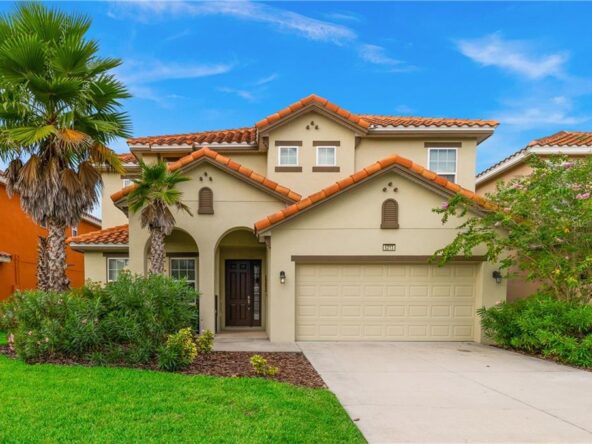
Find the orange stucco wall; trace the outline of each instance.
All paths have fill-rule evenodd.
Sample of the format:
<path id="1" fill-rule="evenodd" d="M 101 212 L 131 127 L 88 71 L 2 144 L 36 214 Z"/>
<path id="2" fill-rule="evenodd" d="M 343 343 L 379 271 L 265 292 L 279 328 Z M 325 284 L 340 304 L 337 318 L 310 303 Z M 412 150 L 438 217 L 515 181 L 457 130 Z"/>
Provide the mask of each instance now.
<path id="1" fill-rule="evenodd" d="M 21 210 L 19 196 L 9 199 L 6 193 L 5 185 L 0 182 L 0 251 L 8 253 L 13 257 L 10 263 L 0 263 L 0 300 L 4 299 L 18 289 L 30 289 L 36 287 L 36 268 L 38 235 L 47 236 L 46 230 L 35 224 L 29 216 Z M 84 282 L 84 254 L 73 251 L 67 246 L 67 258 L 68 268 L 67 273 L 73 287 L 80 287 Z M 78 228 L 79 234 L 85 233 L 97 230 L 101 227 L 82 220 Z M 67 228 L 67 236 L 71 236 L 71 229 Z"/>

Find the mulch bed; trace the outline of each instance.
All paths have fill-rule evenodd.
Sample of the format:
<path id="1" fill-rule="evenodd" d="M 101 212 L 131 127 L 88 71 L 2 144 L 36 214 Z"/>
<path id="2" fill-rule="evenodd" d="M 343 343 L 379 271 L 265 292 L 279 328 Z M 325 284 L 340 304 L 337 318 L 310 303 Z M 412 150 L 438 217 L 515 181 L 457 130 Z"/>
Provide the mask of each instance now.
<path id="1" fill-rule="evenodd" d="M 215 351 L 207 355 L 200 355 L 191 366 L 179 373 L 190 375 L 205 375 L 227 377 L 262 377 L 255 374 L 250 363 L 251 356 L 257 354 L 266 359 L 271 366 L 278 367 L 279 371 L 274 377 L 265 377 L 265 379 L 271 379 L 299 386 L 311 388 L 326 388 L 325 383 L 302 352 L 237 352 Z M 38 363 L 45 363 L 63 365 L 79 365 L 90 366 L 89 361 L 68 359 L 56 357 L 44 360 Z M 5 345 L 0 345 L 0 354 L 16 360 L 16 355 Z M 145 369 L 157 370 L 155 364 L 141 367 Z"/>

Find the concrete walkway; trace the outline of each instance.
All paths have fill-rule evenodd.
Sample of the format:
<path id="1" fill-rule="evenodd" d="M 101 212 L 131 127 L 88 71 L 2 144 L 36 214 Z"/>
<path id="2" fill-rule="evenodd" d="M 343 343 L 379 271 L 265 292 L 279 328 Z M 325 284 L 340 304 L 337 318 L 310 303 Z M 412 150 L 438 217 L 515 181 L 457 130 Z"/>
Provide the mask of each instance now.
<path id="1" fill-rule="evenodd" d="M 300 347 L 371 443 L 458 443 L 463 442 L 486 443 L 592 443 L 592 373 L 474 343 L 398 343 L 299 343 Z"/>
<path id="2" fill-rule="evenodd" d="M 216 334 L 214 342 L 214 351 L 235 351 L 258 352 L 301 352 L 299 347 L 295 342 L 287 343 L 270 342 L 265 332 L 254 330 L 237 330 L 233 331 L 224 331 Z"/>

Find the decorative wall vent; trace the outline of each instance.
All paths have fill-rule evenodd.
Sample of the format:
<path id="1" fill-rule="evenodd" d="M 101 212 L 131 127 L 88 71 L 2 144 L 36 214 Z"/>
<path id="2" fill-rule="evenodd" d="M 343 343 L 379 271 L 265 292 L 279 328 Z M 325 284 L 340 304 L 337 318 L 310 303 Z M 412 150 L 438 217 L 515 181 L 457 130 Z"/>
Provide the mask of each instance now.
<path id="1" fill-rule="evenodd" d="M 213 199 L 213 192 L 209 187 L 204 187 L 199 190 L 198 214 L 214 214 Z"/>
<path id="2" fill-rule="evenodd" d="M 313 121 L 311 121 L 307 126 L 306 124 L 306 129 L 308 130 L 313 129 L 318 130 L 319 128 L 318 124 L 314 124 L 316 123 Z"/>
<path id="3" fill-rule="evenodd" d="M 382 206 L 382 210 L 381 229 L 399 229 L 399 221 L 398 223 L 399 213 L 398 202 L 393 199 L 388 199 L 383 202 Z"/>

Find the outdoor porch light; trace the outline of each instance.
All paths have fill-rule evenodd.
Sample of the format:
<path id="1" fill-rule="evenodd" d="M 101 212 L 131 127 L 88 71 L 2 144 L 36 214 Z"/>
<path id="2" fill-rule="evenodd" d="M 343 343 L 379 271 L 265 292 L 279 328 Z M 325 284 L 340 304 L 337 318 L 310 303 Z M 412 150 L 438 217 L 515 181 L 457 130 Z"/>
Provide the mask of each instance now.
<path id="1" fill-rule="evenodd" d="M 500 284 L 502 281 L 502 275 L 500 271 L 498 270 L 494 270 L 492 274 L 492 278 L 494 278 L 497 284 Z"/>
<path id="2" fill-rule="evenodd" d="M 286 275 L 284 271 L 280 271 L 280 282 L 281 284 L 285 284 L 286 279 Z"/>

